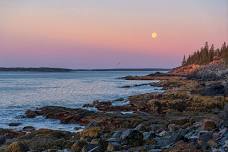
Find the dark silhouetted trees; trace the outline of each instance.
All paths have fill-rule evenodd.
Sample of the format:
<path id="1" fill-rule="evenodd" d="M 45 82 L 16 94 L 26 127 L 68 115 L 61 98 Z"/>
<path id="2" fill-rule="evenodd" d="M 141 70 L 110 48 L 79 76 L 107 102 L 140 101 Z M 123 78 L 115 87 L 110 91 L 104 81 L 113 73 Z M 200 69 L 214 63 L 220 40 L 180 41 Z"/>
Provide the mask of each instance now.
<path id="1" fill-rule="evenodd" d="M 228 66 L 228 45 L 224 42 L 221 48 L 219 48 L 215 49 L 213 43 L 210 48 L 208 42 L 206 42 L 204 46 L 199 50 L 198 50 L 192 54 L 187 57 L 189 58 L 187 58 L 184 56 L 182 63 L 182 65 L 198 64 L 201 65 L 207 64 L 216 59 L 224 59 L 225 62 Z"/>

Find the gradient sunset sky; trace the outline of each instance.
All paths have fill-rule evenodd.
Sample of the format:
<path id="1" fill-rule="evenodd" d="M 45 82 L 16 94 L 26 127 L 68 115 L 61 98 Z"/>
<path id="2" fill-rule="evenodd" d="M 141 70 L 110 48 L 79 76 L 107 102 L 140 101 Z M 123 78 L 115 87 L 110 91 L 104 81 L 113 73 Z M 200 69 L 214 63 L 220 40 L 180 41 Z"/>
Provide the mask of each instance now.
<path id="1" fill-rule="evenodd" d="M 146 68 L 159 67 L 168 68 L 178 66 L 181 62 L 183 55 L 194 51 L 202 46 L 205 42 L 214 43 L 216 47 L 220 47 L 223 42 L 228 42 L 228 0 L 95 0 L 11 0 L 0 0 L 0 67 L 54 67 L 77 68 Z M 157 32 L 159 37 L 152 39 L 151 32 Z"/>

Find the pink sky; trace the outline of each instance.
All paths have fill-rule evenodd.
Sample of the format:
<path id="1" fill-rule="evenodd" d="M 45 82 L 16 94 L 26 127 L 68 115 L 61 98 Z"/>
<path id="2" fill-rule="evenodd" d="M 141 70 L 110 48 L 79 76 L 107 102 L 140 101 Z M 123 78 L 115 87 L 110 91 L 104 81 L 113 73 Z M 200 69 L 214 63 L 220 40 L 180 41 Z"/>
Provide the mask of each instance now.
<path id="1" fill-rule="evenodd" d="M 207 41 L 219 47 L 224 41 L 228 42 L 228 2 L 225 0 L 195 0 L 184 2 L 181 0 L 165 1 L 151 0 L 128 0 L 123 2 L 118 0 L 109 0 L 111 1 L 100 0 L 100 4 L 86 0 L 82 2 L 54 0 L 40 1 L 30 0 L 10 1 L 4 0 L 0 2 L 0 66 L 24 66 L 28 67 L 37 66 L 43 66 L 75 68 L 135 68 L 172 67 L 176 66 L 181 62 L 183 55 L 194 51 L 199 48 Z M 156 40 L 151 38 L 151 32 L 157 32 L 158 36 Z"/>

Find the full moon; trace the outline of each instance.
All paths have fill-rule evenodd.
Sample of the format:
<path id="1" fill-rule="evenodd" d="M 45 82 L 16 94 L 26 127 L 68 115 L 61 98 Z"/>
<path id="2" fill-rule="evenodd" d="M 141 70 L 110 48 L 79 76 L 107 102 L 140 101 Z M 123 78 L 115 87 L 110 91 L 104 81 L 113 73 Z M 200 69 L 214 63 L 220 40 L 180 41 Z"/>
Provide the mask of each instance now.
<path id="1" fill-rule="evenodd" d="M 153 31 L 152 36 L 153 39 L 157 38 L 157 34 L 158 33 L 154 32 Z"/>

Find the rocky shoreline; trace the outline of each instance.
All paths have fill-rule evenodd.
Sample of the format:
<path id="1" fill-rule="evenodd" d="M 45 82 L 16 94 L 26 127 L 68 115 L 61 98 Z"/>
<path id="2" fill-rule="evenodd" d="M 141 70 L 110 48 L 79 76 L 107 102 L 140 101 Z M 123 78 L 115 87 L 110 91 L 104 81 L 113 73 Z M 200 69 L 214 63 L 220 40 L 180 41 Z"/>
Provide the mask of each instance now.
<path id="1" fill-rule="evenodd" d="M 161 93 L 149 93 L 127 97 L 129 99 L 118 99 L 114 101 L 95 101 L 80 108 L 75 109 L 71 108 L 51 106 L 29 110 L 25 113 L 25 117 L 32 119 L 38 116 L 42 116 L 48 119 L 55 119 L 67 124 L 79 124 L 86 127 L 82 131 L 76 132 L 68 132 L 44 129 L 37 130 L 31 126 L 25 127 L 22 131 L 18 131 L 6 129 L 0 129 L 0 151 L 14 152 L 35 151 L 46 151 L 50 152 L 54 151 L 79 152 L 126 151 L 145 151 L 158 152 L 163 151 L 168 152 L 180 152 L 184 151 L 188 152 L 209 151 L 228 151 L 228 112 L 226 83 L 224 79 L 219 79 L 208 81 L 190 78 L 182 75 L 158 73 L 145 76 L 128 76 L 123 78 L 127 80 L 158 80 L 160 82 L 142 85 L 148 85 L 162 87 L 165 91 Z M 94 107 L 95 111 L 88 110 Z M 127 87 L 138 87 L 136 86 L 124 86 Z M 114 104 L 117 102 L 121 104 Z"/>

